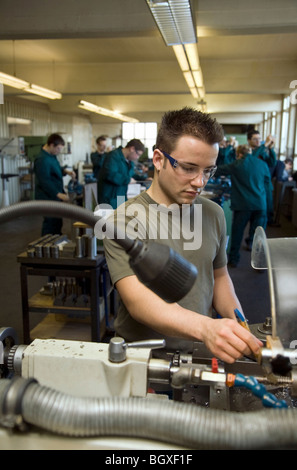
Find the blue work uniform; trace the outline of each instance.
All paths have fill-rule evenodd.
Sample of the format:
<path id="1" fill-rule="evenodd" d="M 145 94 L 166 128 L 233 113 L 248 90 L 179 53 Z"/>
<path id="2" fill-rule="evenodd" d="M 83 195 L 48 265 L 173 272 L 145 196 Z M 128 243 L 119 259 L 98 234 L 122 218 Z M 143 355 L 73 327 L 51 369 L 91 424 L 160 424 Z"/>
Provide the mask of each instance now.
<path id="1" fill-rule="evenodd" d="M 259 145 L 261 146 L 252 149 L 252 155 L 255 157 L 259 158 L 267 163 L 268 167 L 272 170 L 275 166 L 277 161 L 276 153 L 274 149 L 275 148 L 271 148 L 267 147 L 263 144 Z"/>
<path id="2" fill-rule="evenodd" d="M 105 159 L 103 164 L 102 171 L 100 171 L 98 183 L 98 204 L 109 204 L 113 209 L 117 208 L 118 197 L 121 197 L 121 202 L 125 202 L 127 199 L 127 195 L 128 185 L 135 172 L 134 166 L 134 162 L 130 161 L 127 161 L 122 151 L 122 147 L 121 146 L 110 152 Z"/>
<path id="3" fill-rule="evenodd" d="M 58 193 L 65 193 L 63 183 L 63 170 L 56 156 L 49 153 L 42 149 L 40 153 L 36 158 L 34 163 L 35 183 L 35 200 L 44 200 L 61 201 L 57 196 Z M 50 234 L 60 234 L 62 229 L 63 222 L 62 218 L 44 217 L 41 235 Z"/>
<path id="4" fill-rule="evenodd" d="M 263 143 L 258 147 L 252 149 L 252 155 L 255 157 L 265 161 L 269 168 L 271 177 L 272 177 L 273 171 L 277 162 L 276 151 L 272 148 L 266 147 Z M 273 186 L 271 190 L 267 195 L 267 212 L 268 222 L 273 222 Z"/>
<path id="5" fill-rule="evenodd" d="M 216 165 L 219 166 L 224 164 L 228 164 L 235 160 L 236 158 L 236 151 L 234 147 L 232 145 L 228 145 L 228 146 L 219 148 L 219 153 L 217 158 Z"/>
<path id="6" fill-rule="evenodd" d="M 91 161 L 93 166 L 93 170 L 94 176 L 98 181 L 99 173 L 103 165 L 105 158 L 107 154 L 106 152 L 102 153 L 98 153 L 98 151 L 91 153 Z"/>
<path id="7" fill-rule="evenodd" d="M 227 175 L 231 177 L 231 208 L 233 212 L 233 216 L 230 251 L 229 256 L 229 263 L 236 265 L 241 257 L 239 253 L 244 231 L 246 226 L 250 221 L 250 236 L 253 237 L 256 226 L 261 226 L 266 230 L 267 220 L 267 193 L 272 190 L 272 186 L 270 174 L 267 164 L 260 159 L 255 157 L 251 154 L 248 155 L 229 164 L 219 166 L 215 176 Z M 252 242 L 252 238 L 245 241 L 249 246 Z"/>

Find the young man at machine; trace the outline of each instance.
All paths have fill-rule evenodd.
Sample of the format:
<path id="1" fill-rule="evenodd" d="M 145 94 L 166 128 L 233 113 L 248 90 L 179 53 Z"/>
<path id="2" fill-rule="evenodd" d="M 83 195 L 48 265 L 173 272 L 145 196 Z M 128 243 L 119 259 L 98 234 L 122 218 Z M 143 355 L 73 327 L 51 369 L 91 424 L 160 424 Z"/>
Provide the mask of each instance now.
<path id="1" fill-rule="evenodd" d="M 167 349 L 190 351 L 194 341 L 203 341 L 214 356 L 230 364 L 243 355 L 258 352 L 261 344 L 252 334 L 237 323 L 234 313 L 235 308 L 241 309 L 226 267 L 226 230 L 224 214 L 219 205 L 199 195 L 216 168 L 215 164 L 218 153 L 218 143 L 223 137 L 222 127 L 208 115 L 189 108 L 176 111 L 172 111 L 165 114 L 160 127 L 153 156 L 155 170 L 152 184 L 148 190 L 121 206 L 117 213 L 124 211 L 127 224 L 133 217 L 127 215 L 133 204 L 144 208 L 147 219 L 147 230 L 152 229 L 150 208 L 174 218 L 178 213 L 177 221 L 189 215 L 194 233 L 201 232 L 201 243 L 191 248 L 182 237 L 173 237 L 169 227 L 168 237 L 158 235 L 158 242 L 168 245 L 198 267 L 198 275 L 194 285 L 188 294 L 178 303 L 167 303 L 140 282 L 129 265 L 128 257 L 113 239 L 104 239 L 105 252 L 112 280 L 120 294 L 121 303 L 115 323 L 116 334 L 130 341 L 157 338 L 165 338 Z M 195 219 L 195 211 L 199 206 L 202 211 L 202 224 Z M 213 309 L 224 318 L 212 319 Z"/>
<path id="2" fill-rule="evenodd" d="M 106 157 L 98 177 L 98 202 L 101 204 L 108 204 L 115 209 L 117 206 L 117 198 L 122 198 L 122 201 L 127 200 L 128 185 L 133 178 L 135 171 L 135 163 L 144 152 L 145 148 L 142 142 L 138 139 L 131 139 L 124 148 L 120 146 L 116 149 L 112 150 Z"/>
<path id="3" fill-rule="evenodd" d="M 63 176 L 68 175 L 75 179 L 76 175 L 74 171 L 61 166 L 57 157 L 63 150 L 65 143 L 63 138 L 58 134 L 51 134 L 48 138 L 46 143 L 42 148 L 34 163 L 35 183 L 35 200 L 47 200 L 67 202 L 69 201 L 69 196 L 65 193 L 63 180 Z M 63 223 L 63 219 L 59 217 L 44 217 L 41 234 L 42 236 L 48 234 L 61 234 Z"/>

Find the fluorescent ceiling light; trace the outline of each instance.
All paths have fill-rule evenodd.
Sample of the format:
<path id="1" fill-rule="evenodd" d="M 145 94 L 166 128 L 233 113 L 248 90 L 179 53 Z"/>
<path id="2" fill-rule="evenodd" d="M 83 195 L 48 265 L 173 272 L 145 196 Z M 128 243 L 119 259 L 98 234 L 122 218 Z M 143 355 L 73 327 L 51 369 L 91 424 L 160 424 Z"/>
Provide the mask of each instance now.
<path id="1" fill-rule="evenodd" d="M 31 93 L 51 99 L 60 99 L 63 97 L 60 93 L 41 87 L 37 85 L 31 84 L 29 82 L 22 80 L 10 75 L 0 72 L 0 83 L 15 88 Z"/>
<path id="2" fill-rule="evenodd" d="M 204 85 L 203 87 L 199 87 L 198 90 L 200 98 L 204 99 L 205 97 L 205 90 Z"/>
<path id="3" fill-rule="evenodd" d="M 174 45 L 173 48 L 175 54 L 181 69 L 184 72 L 189 70 L 189 64 L 185 51 L 184 47 L 181 45 Z"/>
<path id="4" fill-rule="evenodd" d="M 27 119 L 11 117 L 7 117 L 7 123 L 10 124 L 20 124 L 27 125 L 31 124 L 31 120 Z"/>
<path id="5" fill-rule="evenodd" d="M 46 88 L 42 87 L 32 84 L 30 84 L 30 86 L 25 88 L 24 90 L 30 93 L 38 95 L 46 98 L 53 99 L 60 99 L 62 98 L 62 94 L 55 91 L 50 90 Z"/>
<path id="6" fill-rule="evenodd" d="M 203 82 L 203 78 L 198 55 L 196 29 L 194 23 L 191 9 L 190 0 L 146 0 L 148 6 L 155 20 L 161 34 L 167 46 L 172 46 L 180 67 L 183 73 L 188 86 L 194 98 L 201 98 L 205 96 L 205 91 Z"/>
<path id="7" fill-rule="evenodd" d="M 135 123 L 139 122 L 138 120 L 121 114 L 117 112 L 103 108 L 83 100 L 80 100 L 78 107 L 85 110 L 93 112 L 97 114 L 98 114 L 110 117 L 126 122 L 131 122 Z"/>
<path id="8" fill-rule="evenodd" d="M 205 92 L 203 80 L 203 77 L 198 54 L 197 43 L 182 45 L 177 45 L 173 46 L 173 49 L 188 86 L 194 98 L 205 98 Z"/>
<path id="9" fill-rule="evenodd" d="M 197 70 L 201 67 L 200 66 L 197 47 L 196 43 L 191 43 L 193 44 L 185 44 L 185 48 L 186 54 L 188 58 L 189 63 L 192 70 Z"/>
<path id="10" fill-rule="evenodd" d="M 188 72 L 184 72 L 183 74 L 189 88 L 194 88 L 195 86 L 195 82 L 193 78 L 192 72 L 190 71 L 186 71 Z"/>
<path id="11" fill-rule="evenodd" d="M 4 84 L 5 85 L 20 89 L 24 89 L 25 87 L 29 86 L 29 82 L 22 80 L 10 75 L 0 72 L 0 83 Z"/>
<path id="12" fill-rule="evenodd" d="M 197 88 L 190 88 L 190 91 L 192 95 L 195 99 L 198 99 L 199 97 L 198 93 Z"/>
<path id="13" fill-rule="evenodd" d="M 159 0 L 146 0 L 149 8 L 154 18 L 164 40 L 166 45 L 170 46 L 179 44 L 194 43 L 197 41 L 196 32 L 189 0 L 169 0 L 165 1 Z"/>
<path id="14" fill-rule="evenodd" d="M 197 70 L 192 72 L 193 74 L 193 78 L 194 76 L 195 83 L 198 88 L 203 87 L 203 78 L 201 70 Z"/>

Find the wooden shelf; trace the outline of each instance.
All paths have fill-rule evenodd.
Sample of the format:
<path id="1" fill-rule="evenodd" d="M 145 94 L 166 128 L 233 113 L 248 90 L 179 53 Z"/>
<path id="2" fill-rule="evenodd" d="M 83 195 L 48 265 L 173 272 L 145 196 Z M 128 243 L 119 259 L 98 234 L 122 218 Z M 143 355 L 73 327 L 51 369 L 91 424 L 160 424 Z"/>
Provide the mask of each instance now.
<path id="1" fill-rule="evenodd" d="M 90 315 L 91 311 L 90 307 L 82 307 L 68 306 L 60 305 L 62 306 L 54 305 L 54 301 L 52 296 L 48 295 L 44 295 L 39 293 L 34 294 L 29 300 L 29 308 L 30 312 L 45 313 L 64 313 L 65 315 L 70 314 L 79 314 Z"/>

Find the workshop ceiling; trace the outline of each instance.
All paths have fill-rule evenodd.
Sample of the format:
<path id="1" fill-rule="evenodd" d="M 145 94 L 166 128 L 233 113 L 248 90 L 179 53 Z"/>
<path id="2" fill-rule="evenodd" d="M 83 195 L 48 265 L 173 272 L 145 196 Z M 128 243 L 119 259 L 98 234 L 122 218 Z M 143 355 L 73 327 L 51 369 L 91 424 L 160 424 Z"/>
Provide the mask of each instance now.
<path id="1" fill-rule="evenodd" d="M 4 96 L 15 96 L 36 102 L 46 103 L 51 111 L 56 113 L 89 116 L 92 122 L 116 122 L 111 118 L 92 114 L 78 108 L 78 102 L 82 99 L 143 121 L 160 121 L 161 114 L 170 109 L 177 109 L 183 106 L 197 106 L 197 102 L 190 93 L 172 48 L 165 45 L 145 0 L 25 0 L 1 0 L 0 35 L 0 71 L 62 93 L 63 99 L 54 101 L 42 98 L 5 86 Z M 282 96 L 291 93 L 290 83 L 297 78 L 297 0 L 198 0 L 191 2 L 197 27 L 199 57 L 204 79 L 206 95 L 207 111 L 212 113 L 223 123 L 252 123 L 260 120 L 263 112 L 281 109 Z"/>

